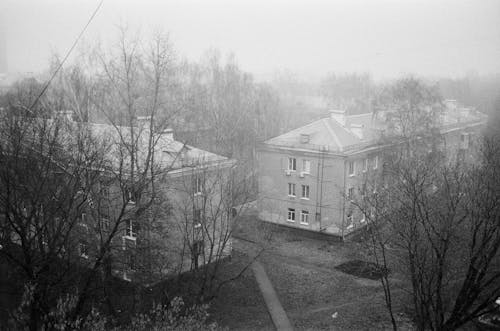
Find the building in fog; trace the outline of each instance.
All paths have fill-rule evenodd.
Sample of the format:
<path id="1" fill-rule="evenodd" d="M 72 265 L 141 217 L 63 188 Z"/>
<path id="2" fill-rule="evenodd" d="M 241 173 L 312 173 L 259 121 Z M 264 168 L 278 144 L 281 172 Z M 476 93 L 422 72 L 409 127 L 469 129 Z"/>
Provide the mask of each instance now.
<path id="1" fill-rule="evenodd" d="M 379 139 L 385 128 L 383 117 L 385 113 L 349 115 L 344 111 L 330 111 L 330 116 L 313 122 L 266 141 L 259 147 L 258 155 L 259 216 L 261 220 L 289 227 L 334 235 L 342 238 L 366 224 L 366 218 L 348 203 L 348 198 L 365 191 L 367 179 L 374 176 L 381 171 L 383 163 L 382 156 L 383 150 L 392 146 L 383 145 Z M 444 138 L 447 150 L 456 150 L 465 151 L 470 147 L 476 133 L 481 129 L 485 122 L 485 116 L 469 108 L 449 107 L 453 102 L 449 101 L 445 112 L 442 114 L 440 128 Z"/>
<path id="2" fill-rule="evenodd" d="M 31 122 L 33 127 L 49 128 L 62 132 L 61 141 L 71 146 L 74 137 L 88 134 L 105 146 L 104 167 L 89 169 L 84 178 L 77 178 L 75 185 L 82 189 L 72 199 L 81 200 L 76 203 L 78 210 L 64 211 L 64 218 L 76 213 L 77 225 L 72 232 L 72 238 L 62 250 L 68 254 L 78 254 L 83 264 L 91 263 L 108 237 L 112 238 L 111 251 L 106 257 L 105 269 L 127 280 L 150 282 L 153 276 L 152 267 L 156 277 L 175 272 L 182 272 L 219 260 L 231 253 L 230 227 L 233 215 L 229 181 L 236 161 L 174 140 L 171 129 L 150 135 L 148 128 L 150 117 L 138 117 L 134 125 L 134 138 L 130 139 L 132 127 L 74 121 L 72 111 L 57 113 L 56 117 Z M 56 172 L 72 183 L 76 180 L 64 167 Z M 41 207 L 26 200 L 25 207 L 26 213 Z M 128 151 L 132 148 L 136 149 L 135 160 L 131 160 Z M 153 180 L 155 189 L 154 204 L 150 200 Z M 135 164 L 135 177 L 130 175 L 130 162 Z M 151 170 L 144 170 L 145 162 L 152 162 Z M 155 144 L 151 147 L 150 136 L 154 138 Z M 154 152 L 154 158 L 148 158 L 149 153 Z M 14 235 L 12 242 L 19 242 Z M 90 181 L 87 176 L 97 178 Z M 138 174 L 145 171 L 143 178 Z"/>

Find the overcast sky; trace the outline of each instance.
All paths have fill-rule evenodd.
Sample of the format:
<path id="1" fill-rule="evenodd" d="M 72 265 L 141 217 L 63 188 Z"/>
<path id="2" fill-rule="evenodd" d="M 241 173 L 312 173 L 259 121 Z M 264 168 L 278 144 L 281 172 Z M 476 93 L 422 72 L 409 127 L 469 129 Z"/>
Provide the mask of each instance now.
<path id="1" fill-rule="evenodd" d="M 138 1 L 104 0 L 104 4 L 85 35 L 87 39 L 100 38 L 108 41 L 116 32 L 116 25 L 123 21 L 146 32 L 159 28 L 169 32 L 178 54 L 197 61 L 208 48 L 218 48 L 224 53 L 233 52 L 242 68 L 261 77 L 280 69 L 288 69 L 297 73 L 318 76 L 329 71 L 343 72 L 369 71 L 377 78 L 386 78 L 408 73 L 437 76 L 444 75 L 457 76 L 471 71 L 481 73 L 500 73 L 500 0 L 457 1 L 416 1 L 390 0 L 370 1 L 334 1 L 304 0 L 228 1 L 144 0 Z M 0 0 L 0 18 L 6 41 L 8 68 L 10 72 L 36 72 L 46 68 L 51 52 L 65 54 L 100 0 Z"/>

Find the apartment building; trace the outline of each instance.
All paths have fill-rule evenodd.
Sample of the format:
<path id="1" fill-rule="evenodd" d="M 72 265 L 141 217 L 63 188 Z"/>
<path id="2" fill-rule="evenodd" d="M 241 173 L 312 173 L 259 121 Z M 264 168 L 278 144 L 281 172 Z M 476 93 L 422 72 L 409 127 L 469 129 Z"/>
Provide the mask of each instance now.
<path id="1" fill-rule="evenodd" d="M 127 280 L 150 281 L 147 277 L 151 272 L 145 267 L 156 268 L 157 275 L 184 271 L 216 261 L 231 253 L 231 239 L 228 235 L 232 219 L 231 177 L 236 161 L 174 140 L 172 130 L 151 134 L 148 129 L 149 117 L 139 117 L 133 127 L 73 121 L 72 112 L 59 112 L 54 119 L 31 120 L 32 126 L 37 126 L 59 132 L 58 140 L 62 144 L 75 145 L 75 136 L 86 135 L 104 149 L 104 159 L 86 171 L 74 172 L 71 164 L 62 164 L 60 173 L 56 165 L 61 187 L 67 186 L 68 198 L 75 208 L 68 212 L 61 203 L 56 205 L 61 208 L 61 217 L 57 212 L 55 222 L 46 221 L 47 229 L 77 219 L 77 224 L 72 231 L 71 238 L 60 251 L 64 254 L 78 254 L 82 263 L 91 265 L 108 239 L 112 237 L 109 253 L 106 257 L 106 269 Z M 33 222 L 42 215 L 43 203 L 32 204 L 26 200 L 26 217 L 34 214 Z M 74 178 L 75 174 L 94 178 Z M 152 200 L 153 179 L 155 194 Z M 75 147 L 68 147 L 69 153 Z M 50 238 L 42 239 L 50 243 Z M 130 171 L 132 163 L 134 171 Z"/>
<path id="2" fill-rule="evenodd" d="M 376 189 L 376 187 L 367 188 L 366 183 L 380 172 L 383 166 L 382 151 L 393 146 L 382 143 L 380 138 L 385 129 L 383 113 L 375 114 L 369 113 L 349 116 L 345 111 L 332 110 L 329 117 L 321 119 L 266 141 L 258 149 L 259 216 L 261 220 L 285 226 L 343 237 L 366 224 L 366 217 L 357 211 L 348 201 L 356 195 L 363 195 L 367 189 Z M 470 147 L 478 132 L 485 123 L 486 118 L 472 109 L 448 107 L 441 117 L 440 129 L 443 134 L 446 149 L 466 150 Z"/>

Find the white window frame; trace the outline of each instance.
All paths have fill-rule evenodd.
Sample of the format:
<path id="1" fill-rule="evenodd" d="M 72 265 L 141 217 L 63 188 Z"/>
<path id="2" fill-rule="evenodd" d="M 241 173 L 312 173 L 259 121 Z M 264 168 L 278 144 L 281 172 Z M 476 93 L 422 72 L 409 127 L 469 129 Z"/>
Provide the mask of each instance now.
<path id="1" fill-rule="evenodd" d="M 374 170 L 378 169 L 378 155 L 376 155 L 373 160 L 373 168 Z"/>
<path id="2" fill-rule="evenodd" d="M 303 163 L 302 166 L 302 172 L 305 174 L 310 174 L 311 168 L 311 161 L 309 160 L 304 159 L 302 163 Z"/>
<path id="3" fill-rule="evenodd" d="M 366 158 L 363 161 L 363 172 L 367 172 L 368 170 L 368 166 L 369 160 L 370 159 Z"/>
<path id="4" fill-rule="evenodd" d="M 134 232 L 133 226 L 133 222 L 130 218 L 129 220 L 127 220 L 125 231 L 125 237 L 129 239 L 135 240 L 137 237 L 137 233 Z"/>
<path id="5" fill-rule="evenodd" d="M 203 188 L 204 184 L 201 177 L 197 175 L 194 180 L 194 195 L 197 196 L 204 194 L 203 193 Z"/>
<path id="6" fill-rule="evenodd" d="M 351 177 L 355 176 L 355 162 L 353 161 L 348 161 L 348 173 L 349 177 Z M 351 173 L 351 169 L 352 167 L 352 171 Z"/>
<path id="7" fill-rule="evenodd" d="M 295 222 L 296 210 L 293 208 L 288 208 L 287 213 L 287 221 L 290 222 Z"/>
<path id="8" fill-rule="evenodd" d="M 127 200 L 128 205 L 129 204 L 136 204 L 136 197 L 134 192 L 131 187 L 126 187 L 125 191 Z"/>
<path id="9" fill-rule="evenodd" d="M 131 282 L 131 279 L 128 275 L 127 271 L 123 271 L 122 279 L 126 281 Z"/>
<path id="10" fill-rule="evenodd" d="M 306 210 L 302 210 L 301 213 L 300 224 L 307 225 L 309 225 L 309 212 Z"/>
<path id="11" fill-rule="evenodd" d="M 292 157 L 289 157 L 288 160 L 288 168 L 286 168 L 290 171 L 296 171 L 297 167 L 297 165 L 296 158 Z"/>
<path id="12" fill-rule="evenodd" d="M 296 197 L 296 184 L 294 183 L 288 183 L 288 196 L 291 197 Z"/>
<path id="13" fill-rule="evenodd" d="M 302 192 L 301 199 L 309 200 L 310 198 L 310 186 L 308 185 L 302 185 L 302 190 L 301 190 Z M 305 194 L 306 193 L 308 194 Z"/>

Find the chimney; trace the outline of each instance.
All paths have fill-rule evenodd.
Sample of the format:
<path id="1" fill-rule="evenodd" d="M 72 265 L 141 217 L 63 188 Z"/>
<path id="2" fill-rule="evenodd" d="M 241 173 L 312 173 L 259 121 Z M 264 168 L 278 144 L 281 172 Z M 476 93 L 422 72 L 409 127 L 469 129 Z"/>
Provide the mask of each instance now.
<path id="1" fill-rule="evenodd" d="M 346 111 L 344 110 L 330 110 L 330 117 L 336 121 L 343 126 L 347 125 L 346 124 Z"/>
<path id="2" fill-rule="evenodd" d="M 145 130 L 149 130 L 150 126 L 151 116 L 136 116 L 137 126 L 140 131 Z"/>
<path id="3" fill-rule="evenodd" d="M 57 111 L 56 114 L 56 118 L 64 119 L 70 122 L 74 121 L 73 120 L 73 118 L 74 112 L 71 110 L 64 110 L 62 111 Z"/>
<path id="4" fill-rule="evenodd" d="M 174 132 L 172 128 L 167 128 L 163 130 L 161 134 L 162 137 L 166 137 L 167 139 L 174 140 Z"/>
<path id="5" fill-rule="evenodd" d="M 364 137 L 363 132 L 363 128 L 364 126 L 360 124 L 351 124 L 350 128 L 352 133 L 358 137 L 359 139 L 363 139 Z"/>

